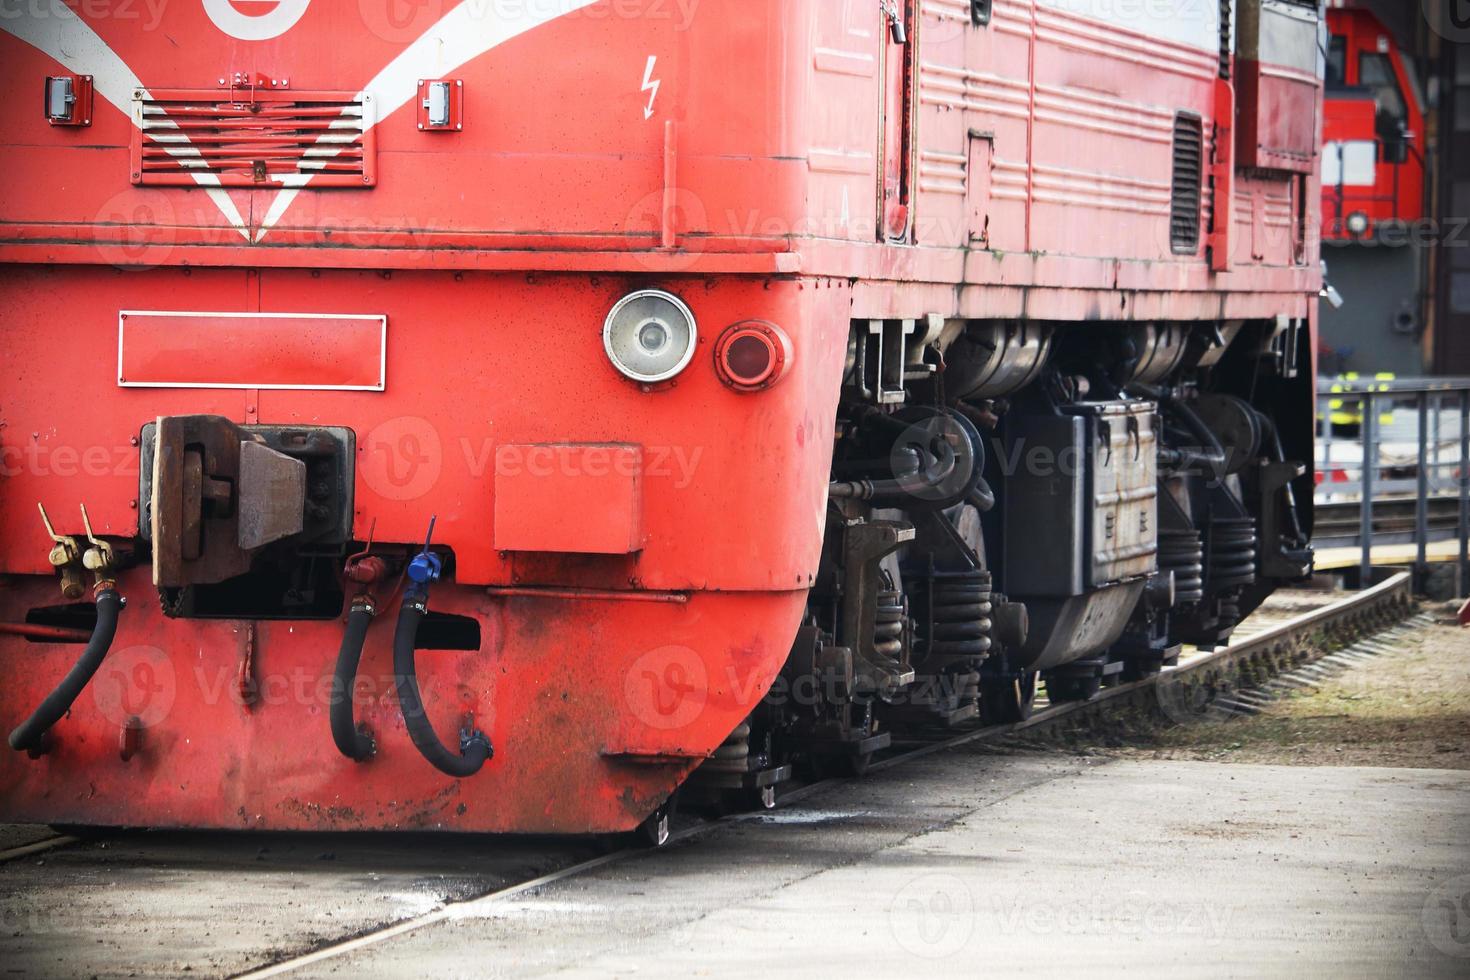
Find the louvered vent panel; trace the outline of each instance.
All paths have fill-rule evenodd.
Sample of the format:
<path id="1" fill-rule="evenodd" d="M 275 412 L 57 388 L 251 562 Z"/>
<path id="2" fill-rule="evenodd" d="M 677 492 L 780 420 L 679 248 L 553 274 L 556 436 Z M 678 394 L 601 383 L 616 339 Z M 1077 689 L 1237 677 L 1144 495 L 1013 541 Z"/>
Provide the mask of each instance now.
<path id="1" fill-rule="evenodd" d="M 1201 189 L 1203 148 L 1202 125 L 1199 117 L 1181 113 L 1175 117 L 1173 140 L 1173 166 L 1170 223 L 1171 250 L 1177 254 L 1197 254 L 1199 246 L 1201 217 Z"/>
<path id="2" fill-rule="evenodd" d="M 202 182 L 238 187 L 297 186 L 310 174 L 313 187 L 367 187 L 374 183 L 373 136 L 368 104 L 347 93 L 263 93 L 253 102 L 220 101 L 217 93 L 156 93 L 135 100 L 136 122 L 132 154 L 134 184 L 195 185 L 200 175 L 211 175 Z"/>
<path id="3" fill-rule="evenodd" d="M 1228 80 L 1231 76 L 1231 56 L 1233 52 L 1233 16 L 1235 0 L 1220 0 L 1219 7 L 1219 76 Z"/>

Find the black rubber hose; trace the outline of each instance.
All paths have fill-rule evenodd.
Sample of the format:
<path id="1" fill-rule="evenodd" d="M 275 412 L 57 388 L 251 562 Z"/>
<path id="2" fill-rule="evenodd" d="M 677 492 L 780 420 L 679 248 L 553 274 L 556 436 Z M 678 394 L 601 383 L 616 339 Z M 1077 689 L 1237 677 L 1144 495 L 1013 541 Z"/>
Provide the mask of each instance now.
<path id="1" fill-rule="evenodd" d="M 978 430 L 968 419 L 957 413 L 948 412 L 934 417 L 950 421 L 963 435 L 963 451 L 957 451 L 946 439 L 932 438 L 922 447 L 915 443 L 896 447 L 891 456 L 895 464 L 895 476 L 889 479 L 839 481 L 829 484 L 829 497 L 836 499 L 860 499 L 882 505 L 919 506 L 942 509 L 971 497 L 982 478 L 980 474 L 984 466 L 984 445 Z M 912 439 L 921 431 L 917 424 L 870 413 L 861 418 L 878 419 L 881 427 L 899 432 L 903 438 Z M 974 501 L 983 511 L 994 504 L 993 497 L 982 494 Z M 968 474 L 958 487 L 945 487 L 963 471 Z"/>
<path id="2" fill-rule="evenodd" d="M 1228 462 L 1225 451 L 1214 434 L 1191 407 L 1179 399 L 1169 396 L 1164 404 L 1176 413 L 1185 424 L 1188 429 L 1200 442 L 1201 449 L 1190 449 L 1186 451 L 1198 457 L 1200 461 L 1214 468 L 1216 473 L 1223 473 Z"/>
<path id="3" fill-rule="evenodd" d="M 113 642 L 120 612 L 125 602 L 115 589 L 107 588 L 98 593 L 96 599 L 97 619 L 91 635 L 81 655 L 57 687 L 41 703 L 30 716 L 9 734 L 8 743 L 13 750 L 24 751 L 39 749 L 45 735 L 67 712 L 100 667 Z"/>
<path id="4" fill-rule="evenodd" d="M 354 719 L 353 689 L 367 630 L 374 617 L 375 611 L 371 603 L 358 601 L 353 604 L 349 613 L 333 675 L 329 707 L 330 726 L 333 739 L 339 751 L 348 758 L 360 762 L 371 758 L 376 753 L 376 744 L 366 726 L 359 727 Z"/>
<path id="5" fill-rule="evenodd" d="M 489 738 L 479 731 L 461 733 L 461 755 L 455 755 L 440 741 L 429 721 L 423 706 L 415 667 L 415 642 L 419 624 L 428 610 L 423 600 L 410 595 L 405 597 L 397 621 L 394 640 L 394 663 L 395 681 L 402 714 L 411 740 L 428 762 L 445 774 L 456 777 L 475 775 L 494 753 Z"/>
<path id="6" fill-rule="evenodd" d="M 1158 402 L 1183 422 L 1186 430 L 1201 443 L 1198 447 L 1161 449 L 1159 455 L 1168 468 L 1181 472 L 1203 467 L 1216 477 L 1224 475 L 1228 460 L 1227 455 L 1215 435 L 1192 408 L 1167 389 L 1139 384 L 1131 386 L 1131 390 Z"/>
<path id="7" fill-rule="evenodd" d="M 982 475 L 977 482 L 975 487 L 966 499 L 981 512 L 989 512 L 996 506 L 996 494 Z"/>

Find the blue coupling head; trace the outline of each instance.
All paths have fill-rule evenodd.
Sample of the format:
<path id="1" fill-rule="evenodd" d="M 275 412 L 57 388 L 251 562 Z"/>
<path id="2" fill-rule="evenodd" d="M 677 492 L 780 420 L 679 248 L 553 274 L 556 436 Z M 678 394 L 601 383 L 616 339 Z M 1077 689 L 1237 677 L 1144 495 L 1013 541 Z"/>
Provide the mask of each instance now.
<path id="1" fill-rule="evenodd" d="M 494 749 L 488 735 L 477 729 L 464 728 L 460 732 L 460 747 L 462 756 L 469 756 L 472 746 L 482 746 L 484 750 L 486 761 L 494 758 Z"/>
<path id="2" fill-rule="evenodd" d="M 430 550 L 436 520 L 436 516 L 431 518 L 423 549 L 410 560 L 405 574 L 412 584 L 405 592 L 405 599 L 426 599 L 430 585 L 442 577 L 442 560 Z"/>

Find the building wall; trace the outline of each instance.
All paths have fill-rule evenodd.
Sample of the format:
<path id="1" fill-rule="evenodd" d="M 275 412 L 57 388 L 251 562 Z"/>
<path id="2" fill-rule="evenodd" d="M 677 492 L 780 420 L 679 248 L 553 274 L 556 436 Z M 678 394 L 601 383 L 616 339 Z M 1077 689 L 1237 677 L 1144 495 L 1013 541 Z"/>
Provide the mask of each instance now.
<path id="1" fill-rule="evenodd" d="M 1420 282 L 1425 250 L 1411 243 L 1395 247 L 1378 244 L 1323 244 L 1323 256 L 1327 264 L 1328 280 L 1341 294 L 1345 303 L 1339 310 L 1324 302 L 1321 307 L 1322 369 L 1326 375 L 1350 371 L 1366 374 L 1390 372 L 1400 376 L 1417 376 L 1429 369 L 1421 338 L 1423 326 Z"/>

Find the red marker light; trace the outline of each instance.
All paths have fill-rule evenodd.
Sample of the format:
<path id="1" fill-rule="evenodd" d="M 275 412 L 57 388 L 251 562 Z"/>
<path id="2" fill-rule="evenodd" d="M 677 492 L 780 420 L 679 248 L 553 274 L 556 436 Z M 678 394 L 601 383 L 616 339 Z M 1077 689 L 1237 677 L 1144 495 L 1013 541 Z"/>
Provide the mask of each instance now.
<path id="1" fill-rule="evenodd" d="M 746 321 L 727 328 L 719 337 L 714 350 L 716 370 L 723 382 L 736 391 L 751 392 L 765 389 L 775 384 L 789 369 L 793 360 L 793 350 L 790 340 L 777 325 L 763 321 Z"/>

